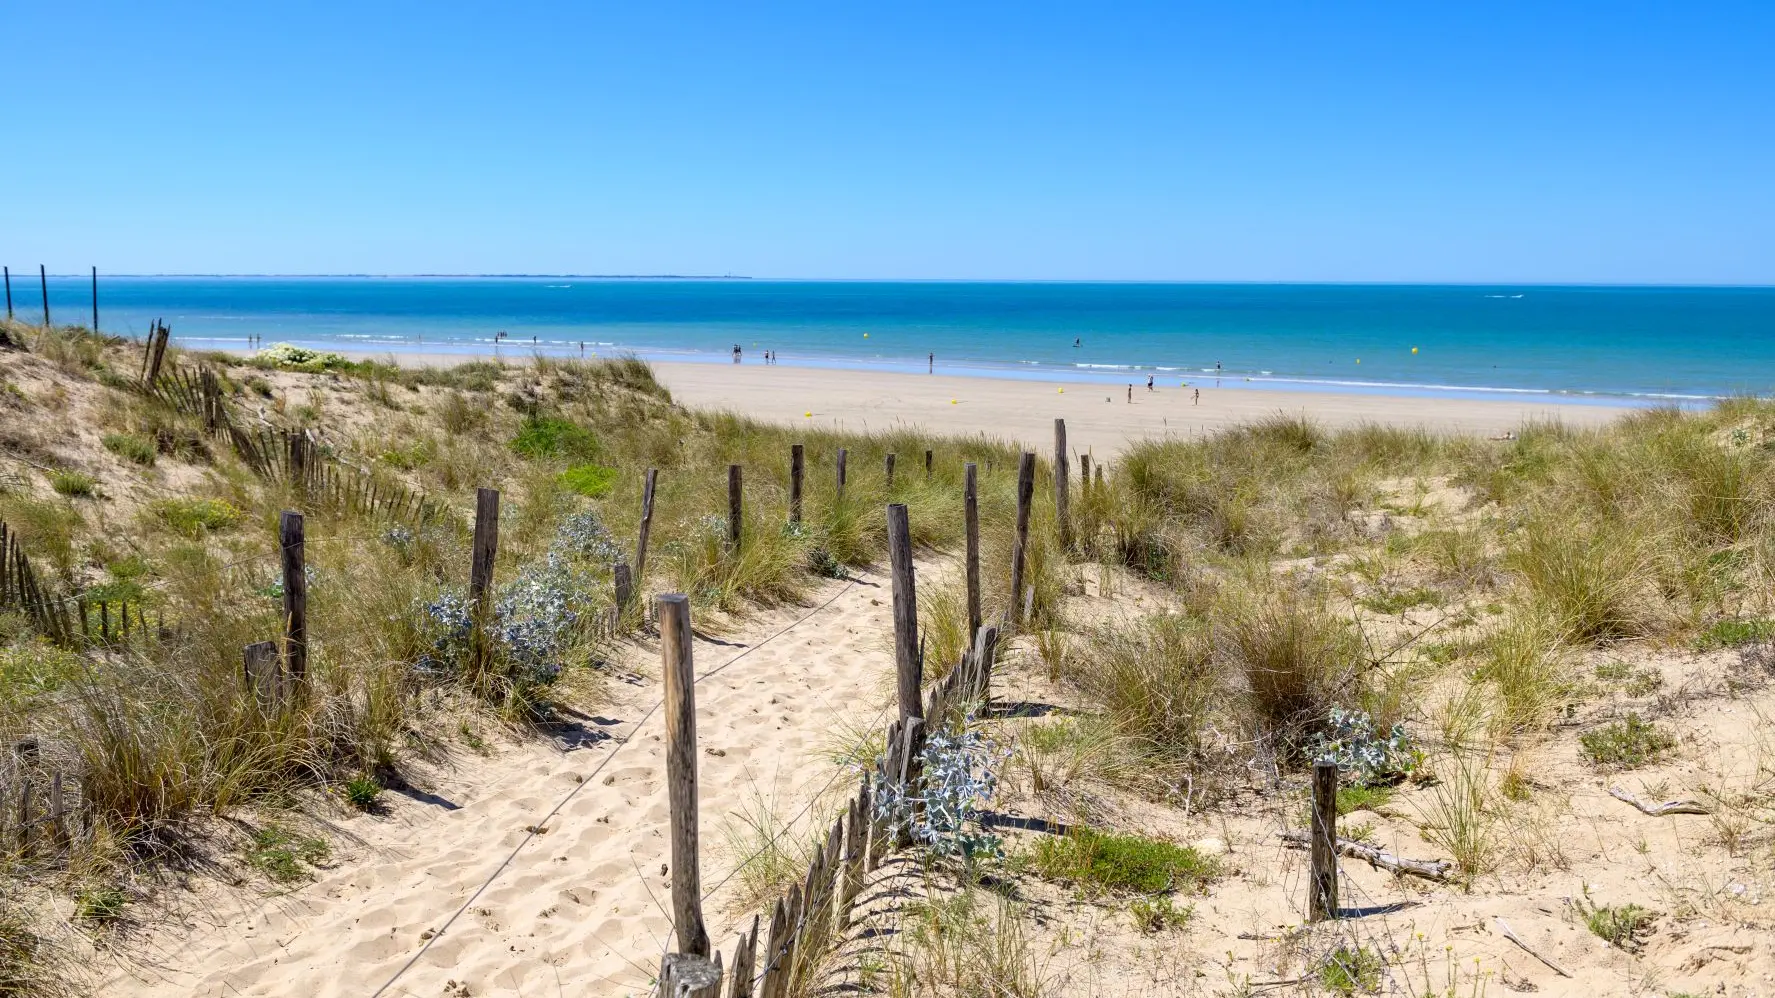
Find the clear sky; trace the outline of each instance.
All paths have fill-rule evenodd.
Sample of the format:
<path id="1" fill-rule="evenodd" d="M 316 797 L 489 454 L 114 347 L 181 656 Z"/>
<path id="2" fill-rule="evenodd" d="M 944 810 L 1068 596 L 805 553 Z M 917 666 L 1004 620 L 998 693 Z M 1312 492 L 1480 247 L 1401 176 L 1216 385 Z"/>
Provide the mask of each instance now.
<path id="1" fill-rule="evenodd" d="M 1775 3 L 1366 3 L 677 3 L 145 4 L 8 3 L 4 11 L 7 147 L 0 159 L 0 258 L 16 269 L 108 273 L 728 273 L 779 277 L 1550 282 L 1775 283 Z"/>

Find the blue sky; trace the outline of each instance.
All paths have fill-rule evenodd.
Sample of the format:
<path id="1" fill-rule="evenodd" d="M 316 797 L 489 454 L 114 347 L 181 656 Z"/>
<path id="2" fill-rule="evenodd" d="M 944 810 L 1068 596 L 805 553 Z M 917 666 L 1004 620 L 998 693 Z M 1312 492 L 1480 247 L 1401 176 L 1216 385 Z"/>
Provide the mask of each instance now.
<path id="1" fill-rule="evenodd" d="M 1551 282 L 1775 283 L 1775 4 L 1218 4 L 802 4 L 325 5 L 13 4 L 6 11 L 9 147 L 0 160 L 0 257 L 16 269 L 113 273 L 729 273 L 782 277 Z"/>

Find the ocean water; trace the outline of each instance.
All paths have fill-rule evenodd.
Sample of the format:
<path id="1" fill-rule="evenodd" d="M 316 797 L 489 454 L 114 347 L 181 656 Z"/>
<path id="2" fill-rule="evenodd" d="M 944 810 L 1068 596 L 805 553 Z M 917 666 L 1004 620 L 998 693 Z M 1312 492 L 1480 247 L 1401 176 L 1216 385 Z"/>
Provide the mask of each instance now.
<path id="1" fill-rule="evenodd" d="M 139 336 L 156 317 L 168 322 L 178 343 L 243 350 L 248 336 L 340 351 L 527 354 L 532 351 L 566 355 L 633 352 L 645 358 L 729 362 L 736 343 L 749 364 L 776 350 L 785 364 L 924 372 L 933 353 L 940 373 L 1124 383 L 1155 376 L 1163 383 L 1458 396 L 1558 395 L 1563 399 L 1699 401 L 1718 396 L 1775 392 L 1775 288 L 897 282 L 547 278 L 399 278 L 101 277 L 99 287 L 100 325 L 105 331 Z M 49 301 L 54 321 L 88 324 L 92 313 L 90 277 L 50 278 Z M 12 300 L 21 318 L 40 319 L 42 302 L 36 274 L 13 273 Z"/>

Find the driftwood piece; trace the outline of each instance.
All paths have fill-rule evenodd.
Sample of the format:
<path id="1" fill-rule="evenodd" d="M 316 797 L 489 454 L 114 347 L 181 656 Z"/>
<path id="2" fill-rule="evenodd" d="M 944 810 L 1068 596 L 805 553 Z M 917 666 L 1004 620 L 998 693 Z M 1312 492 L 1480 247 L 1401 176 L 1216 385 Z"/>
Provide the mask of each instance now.
<path id="1" fill-rule="evenodd" d="M 1572 975 L 1562 967 L 1546 956 L 1536 951 L 1517 935 L 1502 918 L 1497 918 L 1497 923 L 1501 933 L 1504 937 L 1547 966 L 1563 977 L 1570 978 Z"/>
<path id="2" fill-rule="evenodd" d="M 1407 859 L 1367 844 L 1339 837 L 1337 841 L 1337 850 L 1340 855 L 1366 862 L 1373 867 L 1397 874 L 1414 876 L 1439 882 L 1448 882 L 1456 864 L 1447 860 L 1432 861 Z M 1304 831 L 1281 832 L 1283 842 L 1293 848 L 1307 849 L 1310 843 L 1310 836 Z"/>
<path id="3" fill-rule="evenodd" d="M 1713 810 L 1697 800 L 1683 799 L 1660 802 L 1653 802 L 1644 800 L 1619 787 L 1611 786 L 1609 790 L 1610 796 L 1629 804 L 1645 814 L 1656 817 L 1678 814 L 1708 815 Z"/>

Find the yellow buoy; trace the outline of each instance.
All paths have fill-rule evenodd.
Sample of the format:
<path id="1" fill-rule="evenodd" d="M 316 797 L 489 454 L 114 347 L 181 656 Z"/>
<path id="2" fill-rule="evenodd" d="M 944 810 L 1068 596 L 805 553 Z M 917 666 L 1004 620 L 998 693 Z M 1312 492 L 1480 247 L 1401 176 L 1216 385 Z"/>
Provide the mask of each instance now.
<path id="1" fill-rule="evenodd" d="M 812 414 L 811 411 L 809 411 L 804 413 L 804 417 L 811 418 Z"/>
<path id="2" fill-rule="evenodd" d="M 869 338 L 869 334 L 864 332 L 863 337 L 864 338 Z"/>
<path id="3" fill-rule="evenodd" d="M 1411 353 L 1415 355 L 1419 352 L 1419 348 L 1415 346 L 1411 348 Z"/>
<path id="4" fill-rule="evenodd" d="M 1059 388 L 1058 390 L 1057 388 L 1057 393 L 1064 393 L 1064 389 L 1063 388 Z"/>
<path id="5" fill-rule="evenodd" d="M 951 399 L 949 403 L 953 405 L 958 404 L 958 403 L 956 399 Z"/>
<path id="6" fill-rule="evenodd" d="M 1355 362 L 1358 366 L 1361 362 L 1360 358 L 1357 358 Z"/>

